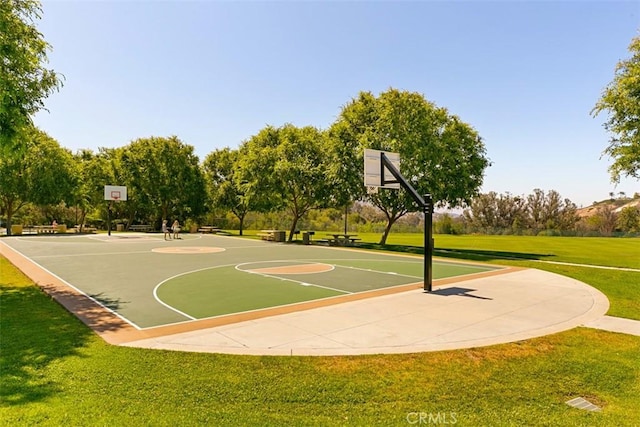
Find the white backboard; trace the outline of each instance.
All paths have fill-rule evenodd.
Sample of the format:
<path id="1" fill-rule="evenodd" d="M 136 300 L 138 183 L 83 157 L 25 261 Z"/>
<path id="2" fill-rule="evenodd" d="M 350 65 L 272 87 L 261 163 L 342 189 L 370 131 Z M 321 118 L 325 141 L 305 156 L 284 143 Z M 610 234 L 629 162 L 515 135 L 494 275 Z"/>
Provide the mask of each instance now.
<path id="1" fill-rule="evenodd" d="M 388 183 L 383 185 L 383 181 L 394 181 L 395 179 L 386 167 L 382 167 L 381 153 L 384 153 L 385 155 L 398 170 L 400 170 L 400 157 L 398 153 L 393 153 L 379 150 L 369 149 L 365 149 L 364 156 L 364 185 L 370 187 L 375 187 L 399 189 L 400 187 L 400 183 Z"/>
<path id="2" fill-rule="evenodd" d="M 126 186 L 105 185 L 104 190 L 104 200 L 111 201 L 115 200 L 120 201 L 127 201 L 127 190 Z"/>

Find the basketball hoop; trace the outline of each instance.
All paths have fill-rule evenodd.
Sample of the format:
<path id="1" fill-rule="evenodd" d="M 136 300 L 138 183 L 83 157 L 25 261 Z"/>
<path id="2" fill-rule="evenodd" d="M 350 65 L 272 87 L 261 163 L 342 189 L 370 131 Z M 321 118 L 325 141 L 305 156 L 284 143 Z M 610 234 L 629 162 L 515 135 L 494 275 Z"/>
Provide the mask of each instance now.
<path id="1" fill-rule="evenodd" d="M 126 186 L 105 185 L 104 190 L 104 201 L 127 201 L 127 190 Z"/>

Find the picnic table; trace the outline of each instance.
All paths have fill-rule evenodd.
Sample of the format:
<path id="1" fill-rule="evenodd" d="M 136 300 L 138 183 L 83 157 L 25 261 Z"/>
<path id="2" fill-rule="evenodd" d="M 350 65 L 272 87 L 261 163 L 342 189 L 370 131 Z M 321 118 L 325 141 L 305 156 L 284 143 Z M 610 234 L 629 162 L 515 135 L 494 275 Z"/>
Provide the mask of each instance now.
<path id="1" fill-rule="evenodd" d="M 212 226 L 200 226 L 202 227 L 198 228 L 198 232 L 203 233 L 208 233 L 215 234 L 221 231 L 222 230 L 218 227 Z"/>
<path id="2" fill-rule="evenodd" d="M 355 242 L 362 240 L 356 237 L 357 235 L 353 234 L 335 233 L 329 233 L 328 236 L 332 236 L 326 239 L 329 245 L 338 246 L 351 246 L 355 244 Z"/>
<path id="3" fill-rule="evenodd" d="M 140 224 L 136 225 L 130 225 L 128 229 L 131 231 L 138 231 L 147 232 L 154 231 L 154 227 L 152 225 L 144 224 Z"/>
<path id="4" fill-rule="evenodd" d="M 278 242 L 284 242 L 285 238 L 286 232 L 281 230 L 261 230 L 261 232 L 257 233 L 257 236 L 261 238 L 262 240 Z"/>

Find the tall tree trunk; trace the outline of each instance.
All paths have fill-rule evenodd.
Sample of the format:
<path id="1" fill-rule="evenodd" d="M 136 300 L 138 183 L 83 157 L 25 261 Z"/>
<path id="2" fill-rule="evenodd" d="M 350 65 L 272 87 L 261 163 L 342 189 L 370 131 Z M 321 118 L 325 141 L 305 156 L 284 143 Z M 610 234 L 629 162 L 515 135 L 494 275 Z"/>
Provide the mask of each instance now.
<path id="1" fill-rule="evenodd" d="M 398 216 L 394 215 L 390 215 L 385 212 L 385 214 L 387 217 L 387 224 L 384 231 L 380 241 L 379 244 L 383 246 L 386 245 L 386 241 L 393 225 L 402 215 Z"/>
<path id="2" fill-rule="evenodd" d="M 293 241 L 293 237 L 295 233 L 296 227 L 297 229 L 297 224 L 301 216 L 297 215 L 294 215 L 294 217 L 292 225 L 289 233 L 288 242 L 292 242 Z"/>
<path id="3" fill-rule="evenodd" d="M 6 227 L 6 232 L 7 236 L 11 236 L 12 234 L 12 216 L 13 216 L 15 212 L 13 209 L 13 200 L 8 200 L 5 204 L 7 220 Z"/>
<path id="4" fill-rule="evenodd" d="M 127 220 L 127 230 L 128 232 L 128 227 L 132 224 L 135 217 L 135 211 L 131 212 L 130 211 Z"/>
<path id="5" fill-rule="evenodd" d="M 79 231 L 81 233 L 84 231 L 85 221 L 87 213 L 87 211 L 85 208 L 81 208 L 80 211 L 80 217 L 75 219 L 77 219 L 77 225 L 79 225 L 80 226 Z"/>
<path id="6" fill-rule="evenodd" d="M 6 232 L 7 236 L 11 236 L 12 234 L 12 215 L 11 209 L 7 209 L 7 215 Z"/>
<path id="7" fill-rule="evenodd" d="M 238 220 L 239 218 L 239 235 L 242 236 L 243 234 L 244 225 L 244 221 L 246 214 L 246 212 L 245 212 L 241 214 L 237 214 Z"/>

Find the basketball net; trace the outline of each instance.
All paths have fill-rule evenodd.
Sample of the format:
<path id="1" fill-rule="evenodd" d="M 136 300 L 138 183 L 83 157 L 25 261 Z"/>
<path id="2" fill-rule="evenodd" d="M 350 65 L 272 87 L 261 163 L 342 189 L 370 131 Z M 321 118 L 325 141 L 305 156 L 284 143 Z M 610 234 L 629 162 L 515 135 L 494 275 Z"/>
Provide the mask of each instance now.
<path id="1" fill-rule="evenodd" d="M 374 186 L 367 186 L 367 194 L 377 194 L 378 192 L 378 188 L 380 187 Z"/>

